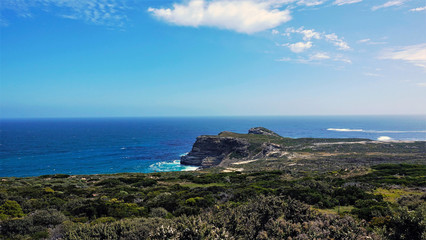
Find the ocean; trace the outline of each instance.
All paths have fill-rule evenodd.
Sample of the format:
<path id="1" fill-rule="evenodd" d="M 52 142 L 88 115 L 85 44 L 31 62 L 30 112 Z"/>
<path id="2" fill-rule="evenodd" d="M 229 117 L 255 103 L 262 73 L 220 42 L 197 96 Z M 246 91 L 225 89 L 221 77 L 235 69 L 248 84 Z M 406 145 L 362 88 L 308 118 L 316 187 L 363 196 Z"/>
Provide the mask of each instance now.
<path id="1" fill-rule="evenodd" d="M 357 116 L 289 117 L 207 117 L 143 118 L 108 118 L 86 119 L 4 119 L 0 120 L 0 177 L 17 177 L 36 176 L 48 174 L 100 174 L 104 173 L 177 171 L 193 170 L 197 167 L 180 165 L 179 159 L 181 155 L 190 151 L 197 136 L 202 135 L 215 135 L 222 131 L 230 131 L 242 133 L 246 133 L 250 127 L 262 126 L 270 129 L 285 137 L 299 138 L 303 137 L 326 138 L 356 138 L 410 140 L 426 140 L 426 116 Z"/>

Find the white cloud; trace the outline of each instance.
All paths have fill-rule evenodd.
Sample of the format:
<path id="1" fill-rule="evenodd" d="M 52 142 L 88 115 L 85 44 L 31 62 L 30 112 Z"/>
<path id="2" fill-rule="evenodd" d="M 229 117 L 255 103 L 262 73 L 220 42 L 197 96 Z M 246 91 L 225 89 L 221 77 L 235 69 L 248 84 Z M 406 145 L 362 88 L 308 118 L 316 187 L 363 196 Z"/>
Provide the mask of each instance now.
<path id="1" fill-rule="evenodd" d="M 8 9 L 14 11 L 19 17 L 33 17 L 32 10 L 41 8 L 45 11 L 53 13 L 60 17 L 78 20 L 82 20 L 88 23 L 100 25 L 115 26 L 123 26 L 127 18 L 123 11 L 126 7 L 123 2 L 114 0 L 87 0 L 83 1 L 71 0 L 38 0 L 26 1 L 6 0 L 2 0 L 1 9 Z"/>
<path id="2" fill-rule="evenodd" d="M 420 83 L 415 84 L 420 87 L 426 87 L 426 82 L 422 82 Z"/>
<path id="3" fill-rule="evenodd" d="M 352 61 L 344 56 L 340 54 L 336 55 L 333 59 L 334 61 L 343 62 L 348 64 L 352 64 Z"/>
<path id="4" fill-rule="evenodd" d="M 272 5 L 276 7 L 278 7 L 282 6 L 286 4 L 294 4 L 294 3 L 300 6 L 308 6 L 306 7 L 317 6 L 323 4 L 329 0 L 252 0 L 250 1 L 264 2 Z M 230 1 L 234 1 L 232 0 L 227 0 Z M 243 0 L 241 1 L 245 1 L 247 0 Z"/>
<path id="5" fill-rule="evenodd" d="M 413 12 L 426 11 L 426 6 L 422 7 L 421 7 L 410 9 L 409 11 Z"/>
<path id="6" fill-rule="evenodd" d="M 300 53 L 312 47 L 312 42 L 298 42 L 296 43 L 287 45 L 292 52 L 296 53 Z"/>
<path id="7" fill-rule="evenodd" d="M 365 76 L 374 77 L 381 77 L 382 75 L 376 73 L 366 72 L 364 74 Z"/>
<path id="8" fill-rule="evenodd" d="M 293 58 L 285 57 L 278 59 L 274 60 L 276 61 L 283 62 L 293 62 L 305 64 L 319 64 L 323 62 L 323 61 L 327 61 L 342 62 L 348 64 L 352 63 L 349 59 L 345 59 L 344 57 L 340 55 L 330 56 L 330 54 L 323 52 L 319 52 L 312 54 L 307 57 L 303 57 Z"/>
<path id="9" fill-rule="evenodd" d="M 232 0 L 217 0 L 213 1 L 195 0 L 191 0 L 184 4 L 174 4 L 172 8 L 149 8 L 148 11 L 158 18 L 170 23 L 181 26 L 197 27 L 201 26 L 216 27 L 222 29 L 232 30 L 237 32 L 250 34 L 273 28 L 291 20 L 290 11 L 277 9 L 278 4 L 283 4 L 283 1 L 268 1 L 244 0 L 240 1 Z M 284 1 L 287 3 L 292 1 Z"/>
<path id="10" fill-rule="evenodd" d="M 283 62 L 288 62 L 292 61 L 292 59 L 287 57 L 282 57 L 284 58 L 277 59 L 274 61 Z"/>
<path id="11" fill-rule="evenodd" d="M 363 0 L 337 0 L 332 4 L 336 5 L 341 6 L 341 5 L 350 4 L 358 3 L 362 1 Z"/>
<path id="12" fill-rule="evenodd" d="M 395 6 L 399 6 L 404 4 L 406 0 L 392 0 L 390 1 L 389 1 L 381 5 L 373 6 L 371 9 L 374 11 L 378 10 L 378 9 L 391 7 Z"/>
<path id="13" fill-rule="evenodd" d="M 322 4 L 326 2 L 326 0 L 301 0 L 297 2 L 298 5 L 302 5 L 310 7 L 311 6 L 317 6 Z"/>
<path id="14" fill-rule="evenodd" d="M 290 36 L 290 34 L 295 33 L 301 34 L 303 35 L 303 39 L 304 41 L 308 41 L 312 39 L 312 38 L 317 39 L 321 39 L 321 33 L 317 32 L 313 29 L 304 29 L 303 25 L 302 27 L 301 27 L 297 29 L 292 28 L 288 28 L 286 29 L 286 33 L 283 35 Z"/>
<path id="15" fill-rule="evenodd" d="M 302 30 L 301 33 L 302 34 L 304 35 L 303 39 L 306 41 L 312 39 L 312 38 L 316 39 L 320 39 L 321 37 L 320 33 L 316 32 L 313 30 Z"/>
<path id="16" fill-rule="evenodd" d="M 310 58 L 312 60 L 323 60 L 330 59 L 330 56 L 327 54 L 322 52 L 318 52 L 318 53 L 311 55 Z"/>
<path id="17" fill-rule="evenodd" d="M 362 39 L 357 41 L 357 43 L 363 44 L 374 45 L 386 44 L 388 42 L 377 42 L 370 40 L 372 39 L 366 38 L 368 39 Z"/>
<path id="18" fill-rule="evenodd" d="M 274 29 L 270 32 L 274 35 L 278 35 L 280 32 L 278 30 Z"/>
<path id="19" fill-rule="evenodd" d="M 325 39 L 330 42 L 334 45 L 338 47 L 341 50 L 349 50 L 350 48 L 348 44 L 342 39 L 338 37 L 335 33 L 330 33 L 332 34 L 328 34 L 324 35 Z"/>
<path id="20" fill-rule="evenodd" d="M 310 41 L 314 39 L 318 40 L 323 39 L 329 42 L 338 47 L 338 49 L 343 50 L 349 50 L 350 48 L 347 42 L 346 42 L 341 38 L 338 37 L 335 33 L 327 34 L 318 32 L 313 29 L 305 29 L 303 26 L 297 29 L 293 28 L 287 28 L 284 34 L 282 35 L 285 36 L 289 37 L 294 33 L 301 34 L 304 41 Z"/>
<path id="21" fill-rule="evenodd" d="M 426 68 L 426 43 L 422 43 L 424 44 L 420 44 L 407 46 L 391 49 L 388 49 L 383 52 L 379 57 L 379 59 L 402 60 L 423 68 Z"/>
<path id="22" fill-rule="evenodd" d="M 357 42 L 359 43 L 366 43 L 371 41 L 372 40 L 368 38 L 366 39 L 362 39 Z"/>

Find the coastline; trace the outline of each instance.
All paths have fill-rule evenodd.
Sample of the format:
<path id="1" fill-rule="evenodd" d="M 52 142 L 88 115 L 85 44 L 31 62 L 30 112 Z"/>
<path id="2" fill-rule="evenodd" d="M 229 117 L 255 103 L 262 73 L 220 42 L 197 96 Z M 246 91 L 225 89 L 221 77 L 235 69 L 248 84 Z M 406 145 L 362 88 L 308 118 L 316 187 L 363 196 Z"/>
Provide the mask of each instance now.
<path id="1" fill-rule="evenodd" d="M 179 159 L 181 154 L 190 150 L 197 136 L 205 134 L 214 135 L 222 131 L 245 132 L 251 127 L 258 125 L 268 127 L 283 136 L 294 138 L 335 138 L 344 141 L 348 138 L 360 138 L 376 140 L 385 135 L 393 143 L 400 143 L 404 141 L 426 140 L 424 122 L 426 118 L 420 116 L 390 117 L 364 117 L 360 116 L 350 117 L 258 117 L 172 118 L 94 119 L 36 119 L 2 121 L 1 127 L 2 135 L 0 139 L 0 158 L 2 162 L 0 169 L 0 174 L 4 176 L 16 176 L 21 177 L 36 176 L 59 173 L 68 174 L 108 174 L 124 172 L 139 172 L 143 173 L 154 172 L 153 167 L 158 169 L 158 162 L 165 162 L 160 167 L 160 171 L 166 171 L 171 168 L 176 171 L 186 170 L 187 166 L 179 166 L 174 160 Z M 328 131 L 329 127 L 346 131 Z"/>

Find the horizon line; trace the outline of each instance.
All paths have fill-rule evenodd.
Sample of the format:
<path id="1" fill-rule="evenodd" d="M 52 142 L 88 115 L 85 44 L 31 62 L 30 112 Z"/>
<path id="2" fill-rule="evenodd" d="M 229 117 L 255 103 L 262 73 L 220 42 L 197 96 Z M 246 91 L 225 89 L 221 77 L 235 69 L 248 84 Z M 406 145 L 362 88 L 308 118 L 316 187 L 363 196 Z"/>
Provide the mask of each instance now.
<path id="1" fill-rule="evenodd" d="M 67 119 L 119 119 L 142 118 L 231 118 L 236 117 L 234 118 L 254 117 L 252 118 L 261 117 L 259 118 L 266 117 L 364 117 L 378 117 L 382 116 L 395 117 L 413 116 L 422 117 L 426 117 L 426 113 L 424 114 L 331 114 L 327 115 L 323 114 L 319 115 L 313 114 L 299 114 L 277 115 L 159 115 L 137 116 L 85 116 L 53 117 L 0 117 L 0 120 L 32 120 Z"/>

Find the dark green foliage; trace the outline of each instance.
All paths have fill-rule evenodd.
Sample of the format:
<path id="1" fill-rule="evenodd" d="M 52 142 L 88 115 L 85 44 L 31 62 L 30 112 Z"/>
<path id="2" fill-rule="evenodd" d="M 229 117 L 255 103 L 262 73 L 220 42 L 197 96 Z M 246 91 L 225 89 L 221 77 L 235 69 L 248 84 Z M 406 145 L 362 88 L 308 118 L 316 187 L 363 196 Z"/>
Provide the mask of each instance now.
<path id="1" fill-rule="evenodd" d="M 404 207 L 397 208 L 393 214 L 388 224 L 384 228 L 383 235 L 388 239 L 393 240 L 406 239 L 415 240 L 419 240 L 426 239 L 426 204 L 423 204 L 413 211 L 408 210 L 408 208 Z"/>
<path id="2" fill-rule="evenodd" d="M 116 222 L 92 225 L 88 224 L 73 224 L 66 226 L 63 234 L 63 239 L 186 239 L 291 239 L 379 239 L 375 235 L 367 230 L 364 223 L 359 223 L 349 217 L 342 218 L 335 216 L 318 215 L 311 211 L 308 206 L 290 199 L 286 201 L 276 197 L 260 197 L 239 206 L 228 204 L 212 210 L 203 212 L 199 215 L 190 217 L 184 216 L 176 218 L 171 221 L 166 219 L 152 218 L 129 219 Z"/>
<path id="3" fill-rule="evenodd" d="M 35 238 L 45 236 L 47 232 L 47 228 L 52 228 L 55 226 L 60 224 L 66 220 L 66 217 L 62 213 L 58 211 L 53 209 L 47 210 L 38 210 L 22 218 L 7 220 L 0 223 L 0 233 L 5 236 L 12 237 L 18 235 L 31 235 Z"/>
<path id="4" fill-rule="evenodd" d="M 380 184 L 393 184 L 409 186 L 426 186 L 426 165 L 408 164 L 381 164 L 373 167 L 372 166 L 373 172 L 364 176 L 357 178 L 359 181 L 372 182 Z"/>
<path id="5" fill-rule="evenodd" d="M 55 174 L 53 175 L 44 175 L 38 176 L 41 178 L 67 178 L 71 175 L 65 174 Z"/>
<path id="6" fill-rule="evenodd" d="M 367 200 L 357 200 L 355 204 L 356 208 L 351 211 L 352 214 L 356 215 L 360 218 L 369 221 L 373 219 L 373 217 L 381 217 L 386 216 L 390 214 L 390 209 L 388 208 L 388 204 L 385 202 L 378 202 L 377 200 L 373 199 L 369 199 Z"/>
<path id="7" fill-rule="evenodd" d="M 378 201 L 382 201 L 383 199 L 384 198 L 380 195 L 375 195 L 367 193 L 366 191 L 356 186 L 350 186 L 342 188 L 337 188 L 337 189 L 333 191 L 332 196 L 334 198 L 338 201 L 340 206 L 343 206 L 354 205 L 357 201 L 362 200 L 368 200 L 372 199 L 377 202 Z"/>
<path id="8" fill-rule="evenodd" d="M 75 205 L 68 206 L 68 212 L 69 212 L 76 216 L 82 217 L 86 217 L 90 219 L 94 219 L 100 217 L 105 217 L 110 216 L 116 218 L 123 218 L 130 217 L 141 216 L 145 215 L 145 208 L 141 207 L 134 203 L 126 203 L 122 201 L 115 199 L 100 198 L 96 200 L 87 200 L 83 202 L 79 203 Z"/>
<path id="9" fill-rule="evenodd" d="M 398 201 L 397 201 L 400 206 L 404 206 L 408 208 L 410 210 L 414 210 L 421 206 L 422 204 L 426 202 L 426 193 L 422 195 L 414 195 L 404 196 L 398 199 Z"/>
<path id="10" fill-rule="evenodd" d="M 123 182 L 116 178 L 110 178 L 103 180 L 98 183 L 94 184 L 97 186 L 113 187 L 119 185 L 121 185 Z"/>
<path id="11" fill-rule="evenodd" d="M 411 232 L 424 229 L 425 215 L 419 210 L 426 200 L 423 195 L 404 196 L 395 203 L 385 202 L 382 196 L 373 194 L 375 186 L 387 185 L 382 179 L 397 177 L 398 182 L 392 181 L 392 186 L 396 183 L 412 182 L 423 177 L 423 168 L 418 165 L 405 165 L 383 165 L 374 167 L 372 173 L 364 174 L 360 170 L 353 178 L 350 171 L 345 169 L 328 173 L 306 172 L 302 174 L 292 175 L 286 170 L 220 173 L 210 172 L 194 172 L 139 174 L 124 174 L 58 177 L 49 176 L 8 180 L 0 182 L 0 212 L 3 219 L 0 232 L 3 236 L 18 239 L 38 239 L 54 237 L 68 239 L 98 239 L 103 237 L 113 239 L 164 239 L 284 239 L 290 238 L 297 239 L 362 239 L 368 236 L 375 237 L 369 230 L 374 229 L 388 239 L 399 239 L 403 236 L 418 237 Z M 341 216 L 329 216 L 313 211 L 311 207 L 324 209 L 327 213 L 340 207 L 347 209 Z M 400 226 L 406 226 L 410 231 L 396 228 Z"/>

